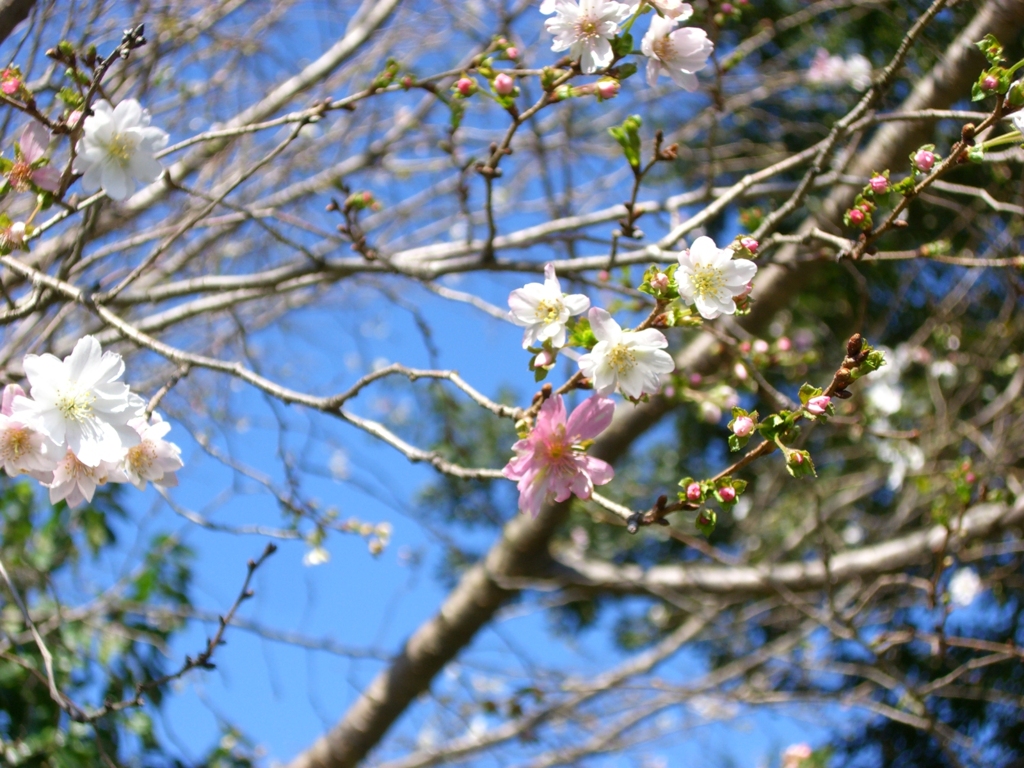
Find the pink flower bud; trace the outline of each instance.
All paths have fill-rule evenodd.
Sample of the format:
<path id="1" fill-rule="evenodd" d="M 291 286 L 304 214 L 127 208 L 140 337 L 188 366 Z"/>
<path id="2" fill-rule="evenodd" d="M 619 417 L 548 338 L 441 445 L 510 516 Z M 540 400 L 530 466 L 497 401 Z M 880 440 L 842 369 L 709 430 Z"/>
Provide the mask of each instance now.
<path id="1" fill-rule="evenodd" d="M 729 503 L 734 502 L 736 498 L 736 492 L 734 488 L 730 486 L 725 486 L 719 489 L 719 495 L 724 503 Z"/>
<path id="2" fill-rule="evenodd" d="M 784 352 L 792 350 L 792 344 L 791 340 L 787 337 L 780 337 L 777 341 L 777 346 L 779 350 Z"/>
<path id="3" fill-rule="evenodd" d="M 471 79 L 467 77 L 461 77 L 456 83 L 456 88 L 462 97 L 469 97 L 475 90 L 475 82 Z"/>
<path id="4" fill-rule="evenodd" d="M 20 89 L 22 84 L 20 78 L 12 77 L 14 78 L 4 79 L 0 84 L 0 88 L 7 96 L 14 95 Z"/>
<path id="5" fill-rule="evenodd" d="M 750 236 L 741 238 L 740 245 L 752 253 L 756 253 L 759 246 L 759 242 Z"/>
<path id="6" fill-rule="evenodd" d="M 987 75 L 982 81 L 981 86 L 983 90 L 988 91 L 994 91 L 998 88 L 999 82 L 997 78 L 991 75 Z"/>
<path id="7" fill-rule="evenodd" d="M 504 73 L 499 73 L 494 80 L 494 89 L 496 93 L 502 96 L 507 96 L 512 94 L 515 89 L 515 82 L 513 78 Z"/>
<path id="8" fill-rule="evenodd" d="M 510 46 L 505 51 L 508 58 L 512 60 L 516 60 L 519 55 L 518 49 L 514 46 Z"/>
<path id="9" fill-rule="evenodd" d="M 864 222 L 865 216 L 864 212 L 859 208 L 854 208 L 849 211 L 848 216 L 851 223 L 858 225 Z"/>
<path id="10" fill-rule="evenodd" d="M 795 451 L 791 453 L 789 458 L 790 462 L 796 465 L 799 465 L 803 463 L 805 457 L 800 453 Z"/>
<path id="11" fill-rule="evenodd" d="M 663 291 L 667 289 L 669 285 L 669 279 L 668 275 L 662 272 L 659 272 L 653 276 L 650 281 L 652 288 L 659 291 Z"/>
<path id="12" fill-rule="evenodd" d="M 751 343 L 748 341 L 744 341 L 739 344 L 739 349 L 741 353 L 746 354 L 750 353 L 751 347 Z"/>
<path id="13" fill-rule="evenodd" d="M 977 481 L 976 475 L 972 472 L 967 472 L 964 479 L 967 484 L 973 484 Z"/>
<path id="14" fill-rule="evenodd" d="M 67 125 L 73 127 L 78 123 L 82 116 L 81 110 L 74 110 L 70 112 L 67 118 Z"/>
<path id="15" fill-rule="evenodd" d="M 689 381 L 692 386 L 698 386 L 702 383 L 703 379 L 702 375 L 698 373 L 694 373 L 689 376 Z"/>
<path id="16" fill-rule="evenodd" d="M 831 397 L 822 395 L 816 397 L 810 398 L 806 406 L 806 410 L 811 414 L 817 416 L 825 413 L 831 402 Z"/>
<path id="17" fill-rule="evenodd" d="M 873 175 L 869 181 L 869 184 L 873 192 L 881 194 L 887 192 L 889 188 L 889 184 L 888 179 L 881 175 Z"/>
<path id="18" fill-rule="evenodd" d="M 734 366 L 734 374 L 736 378 L 740 381 L 746 381 L 749 375 L 747 370 L 745 366 L 742 362 L 737 361 Z"/>
<path id="19" fill-rule="evenodd" d="M 934 164 L 936 159 L 934 153 L 928 150 L 922 149 L 915 154 L 914 161 L 915 165 L 920 171 L 925 172 L 930 171 Z"/>
<path id="20" fill-rule="evenodd" d="M 597 87 L 597 95 L 603 100 L 611 99 L 619 93 L 620 87 L 620 83 L 615 80 L 606 79 L 598 82 Z"/>
<path id="21" fill-rule="evenodd" d="M 602 270 L 598 272 L 597 278 L 601 282 L 608 282 L 610 279 L 610 273 L 606 270 Z"/>
<path id="22" fill-rule="evenodd" d="M 753 343 L 752 347 L 753 351 L 757 353 L 764 354 L 769 351 L 769 344 L 765 341 L 761 339 L 756 339 Z"/>
<path id="23" fill-rule="evenodd" d="M 702 497 L 702 493 L 700 485 L 696 481 L 687 486 L 686 491 L 687 499 L 692 502 L 699 502 Z"/>
<path id="24" fill-rule="evenodd" d="M 752 290 L 752 283 L 747 283 L 744 287 L 741 293 L 735 297 L 736 300 L 740 300 L 745 298 L 749 296 Z"/>
<path id="25" fill-rule="evenodd" d="M 721 5 L 721 12 L 728 15 L 732 13 L 734 9 L 733 4 L 726 2 Z"/>
<path id="26" fill-rule="evenodd" d="M 748 416 L 740 416 L 735 419 L 732 425 L 732 432 L 739 437 L 746 437 L 753 433 L 754 425 L 753 420 Z"/>
<path id="27" fill-rule="evenodd" d="M 554 364 L 555 358 L 551 352 L 547 350 L 543 350 L 535 356 L 533 363 L 535 368 L 546 368 Z"/>

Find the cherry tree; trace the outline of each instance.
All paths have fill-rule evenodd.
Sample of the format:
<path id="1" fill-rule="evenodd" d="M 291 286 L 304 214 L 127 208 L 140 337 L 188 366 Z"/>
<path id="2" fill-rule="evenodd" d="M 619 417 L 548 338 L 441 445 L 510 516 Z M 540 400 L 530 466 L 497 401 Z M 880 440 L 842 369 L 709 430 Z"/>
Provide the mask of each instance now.
<path id="1" fill-rule="evenodd" d="M 300 754 L 272 754 L 294 768 L 457 764 L 574 765 L 621 759 L 646 764 L 701 725 L 774 708 L 849 712 L 824 745 L 795 743 L 774 757 L 780 765 L 1007 765 L 1022 754 L 1023 322 L 1021 317 L 1024 5 L 1015 0 L 695 0 L 589 0 L 317 3 L 288 0 L 141 3 L 0 1 L 3 210 L 0 214 L 3 513 L 3 760 L 14 765 L 169 764 L 177 752 L 152 720 L 178 688 L 237 657 L 223 644 L 236 632 L 347 657 L 376 656 L 375 676 Z M 429 531 L 448 594 L 398 648 L 353 650 L 342 637 L 313 637 L 248 614 L 255 578 L 289 557 L 322 574 L 340 537 L 365 541 L 365 578 L 386 567 L 402 525 Z M 571 670 L 534 650 L 480 665 L 475 645 L 519 612 L 544 615 L 553 643 L 605 634 L 617 656 Z M 254 544 L 229 608 L 210 612 L 197 601 L 187 536 L 239 538 Z M 254 765 L 266 759 L 260 733 L 235 727 L 228 716 L 203 765 Z M 356 492 L 399 510 L 373 518 L 335 501 Z M 181 650 L 204 622 L 211 631 L 197 650 Z M 395 491 L 410 476 L 419 484 L 414 495 Z M 254 425 L 266 439 L 237 439 Z"/>

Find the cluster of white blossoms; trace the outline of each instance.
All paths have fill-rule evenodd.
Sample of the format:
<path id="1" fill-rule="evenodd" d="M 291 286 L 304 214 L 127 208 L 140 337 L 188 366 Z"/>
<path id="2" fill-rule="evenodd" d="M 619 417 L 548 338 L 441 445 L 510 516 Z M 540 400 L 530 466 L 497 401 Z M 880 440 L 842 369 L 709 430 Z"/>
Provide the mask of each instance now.
<path id="1" fill-rule="evenodd" d="M 577 359 L 582 373 L 591 380 L 597 394 L 604 396 L 618 390 L 627 397 L 635 399 L 658 392 L 665 375 L 674 370 L 674 361 L 666 351 L 668 343 L 663 333 L 653 328 L 636 331 L 625 330 L 603 309 L 591 306 L 585 294 L 563 294 L 553 263 L 544 267 L 545 283 L 530 283 L 511 292 L 508 299 L 510 321 L 525 328 L 522 344 L 524 349 L 539 344 L 545 348 L 535 357 L 534 366 L 547 368 L 554 364 L 554 352 L 566 344 L 568 320 L 587 311 L 590 327 L 597 341 L 592 349 Z M 678 256 L 679 267 L 674 274 L 680 300 L 687 304 L 693 304 L 703 318 L 712 319 L 737 312 L 736 300 L 748 295 L 757 270 L 756 264 L 748 259 L 734 258 L 735 252 L 732 248 L 720 249 L 710 237 L 702 236 Z M 669 278 L 662 272 L 663 288 L 668 288 Z"/>
<path id="2" fill-rule="evenodd" d="M 826 49 L 819 48 L 816 52 L 811 64 L 806 73 L 807 82 L 825 85 L 832 85 L 839 86 L 849 84 L 856 90 L 860 91 L 865 89 L 871 84 L 872 76 L 872 67 L 870 61 L 861 54 L 854 54 L 845 59 L 838 55 L 830 55 Z"/>
<path id="3" fill-rule="evenodd" d="M 24 367 L 30 386 L 30 397 L 16 383 L 4 388 L 0 418 L 0 460 L 8 476 L 29 475 L 48 487 L 51 504 L 63 500 L 73 507 L 91 501 L 98 486 L 108 482 L 131 483 L 141 490 L 148 482 L 168 488 L 177 485 L 176 471 L 183 466 L 178 446 L 163 439 L 171 427 L 156 414 L 147 420 L 144 401 L 119 380 L 125 370 L 121 355 L 102 351 L 97 339 L 87 336 L 79 340 L 71 354 L 62 361 L 51 354 L 25 356 Z"/>
<path id="4" fill-rule="evenodd" d="M 569 51 L 570 57 L 579 61 L 583 73 L 594 73 L 610 65 L 614 59 L 612 40 L 623 31 L 620 25 L 637 14 L 647 5 L 655 10 L 650 26 L 641 43 L 641 52 L 648 57 L 647 80 L 653 86 L 662 72 L 669 75 L 676 84 L 692 92 L 699 86 L 695 74 L 706 66 L 714 46 L 704 30 L 697 28 L 675 29 L 691 17 L 693 10 L 689 4 L 678 0 L 648 0 L 626 3 L 613 0 L 543 0 L 540 9 L 541 13 L 554 16 L 545 22 L 545 29 L 554 36 L 552 51 Z"/>
<path id="5" fill-rule="evenodd" d="M 167 145 L 169 137 L 163 130 L 150 126 L 150 115 L 135 99 L 126 99 L 113 108 L 106 100 L 98 100 L 92 107 L 93 114 L 85 118 L 83 125 L 83 137 L 77 142 L 73 171 L 83 174 L 82 187 L 91 192 L 101 189 L 111 199 L 122 201 L 134 194 L 136 181 L 148 184 L 158 179 L 164 169 L 154 155 Z"/>

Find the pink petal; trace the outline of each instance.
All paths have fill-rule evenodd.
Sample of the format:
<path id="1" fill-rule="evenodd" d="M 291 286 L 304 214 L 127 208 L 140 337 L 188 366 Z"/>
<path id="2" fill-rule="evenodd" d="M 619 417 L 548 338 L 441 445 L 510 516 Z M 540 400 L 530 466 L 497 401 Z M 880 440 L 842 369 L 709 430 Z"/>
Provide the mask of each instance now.
<path id="1" fill-rule="evenodd" d="M 566 427 L 566 433 L 572 440 L 585 440 L 594 439 L 609 426 L 613 418 L 615 406 L 612 400 L 595 394 L 575 408 L 568 420 Z"/>
<path id="2" fill-rule="evenodd" d="M 50 142 L 50 132 L 41 124 L 34 121 L 26 125 L 19 138 L 19 144 L 23 157 L 27 162 L 32 163 L 42 158 Z"/>

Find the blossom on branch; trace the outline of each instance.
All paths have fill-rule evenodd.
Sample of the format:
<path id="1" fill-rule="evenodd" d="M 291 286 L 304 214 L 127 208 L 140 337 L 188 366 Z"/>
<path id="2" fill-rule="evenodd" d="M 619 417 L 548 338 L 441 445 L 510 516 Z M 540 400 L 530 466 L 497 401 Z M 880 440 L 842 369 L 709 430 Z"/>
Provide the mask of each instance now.
<path id="1" fill-rule="evenodd" d="M 618 25 L 630 16 L 630 6 L 612 0 L 555 0 L 542 3 L 541 12 L 547 14 L 554 13 L 555 17 L 545 21 L 545 29 L 554 36 L 552 51 L 569 50 L 569 56 L 579 60 L 583 73 L 593 73 L 610 65 L 614 58 L 610 41 L 619 32 Z"/>
<path id="2" fill-rule="evenodd" d="M 569 317 L 581 314 L 589 308 L 591 301 L 583 294 L 563 294 L 552 263 L 548 263 L 544 268 L 545 283 L 531 283 L 510 293 L 508 303 L 510 307 L 509 318 L 515 324 L 526 328 L 522 344 L 525 349 L 535 344 L 550 340 L 554 348 L 562 347 L 566 341 L 566 323 Z"/>
<path id="3" fill-rule="evenodd" d="M 101 188 L 109 198 L 120 201 L 127 199 L 135 190 L 136 182 L 151 183 L 159 177 L 163 168 L 153 155 L 167 144 L 169 138 L 166 132 L 150 125 L 150 115 L 135 99 L 126 99 L 113 108 L 106 100 L 98 100 L 93 106 L 93 114 L 85 119 L 82 138 L 77 145 L 73 171 L 83 174 L 82 182 L 85 189 L 91 192 Z"/>
<path id="4" fill-rule="evenodd" d="M 628 397 L 638 398 L 645 394 L 655 394 L 661 387 L 661 375 L 671 372 L 675 366 L 671 356 L 663 350 L 668 346 L 667 338 L 659 331 L 651 328 L 640 331 L 623 331 L 620 325 L 604 309 L 592 308 L 588 314 L 592 330 L 598 342 L 590 352 L 580 357 L 578 363 L 582 372 L 591 379 L 598 394 L 606 395 L 618 388 Z"/>
<path id="5" fill-rule="evenodd" d="M 567 419 L 562 395 L 554 395 L 543 404 L 534 427 L 527 438 L 518 441 L 512 446 L 516 456 L 501 471 L 506 478 L 517 481 L 520 511 L 536 517 L 545 499 L 553 495 L 555 501 L 564 501 L 573 494 L 582 499 L 590 499 L 594 486 L 609 483 L 615 474 L 612 467 L 602 460 L 586 455 L 582 444 L 595 438 L 609 426 L 614 412 L 614 403 L 610 399 L 595 395 L 580 404 Z"/>
<path id="6" fill-rule="evenodd" d="M 96 488 L 108 482 L 125 482 L 126 478 L 123 472 L 114 462 L 102 461 L 96 466 L 89 466 L 80 461 L 72 451 L 68 450 L 53 472 L 53 479 L 49 486 L 49 496 L 51 504 L 63 500 L 72 508 L 92 501 Z"/>
<path id="7" fill-rule="evenodd" d="M 695 73 L 705 67 L 715 46 L 703 29 L 689 27 L 676 30 L 678 19 L 653 16 L 647 33 L 642 40 L 641 47 L 643 54 L 649 57 L 646 72 L 648 84 L 654 86 L 662 72 L 667 73 L 676 84 L 688 91 L 695 91 L 700 86 Z"/>
<path id="8" fill-rule="evenodd" d="M 658 13 L 670 19 L 674 19 L 680 22 L 688 20 L 693 14 L 693 9 L 691 5 L 681 0 L 646 0 L 644 4 L 652 6 Z M 631 15 L 637 11 L 642 3 L 636 2 L 631 4 Z"/>
<path id="9" fill-rule="evenodd" d="M 12 417 L 12 405 L 15 398 L 24 396 L 24 390 L 16 384 L 9 384 L 3 389 L 2 406 L 0 410 L 0 462 L 8 475 L 13 477 L 23 474 L 28 474 L 43 482 L 49 482 L 59 459 L 60 449 L 43 435 Z"/>
<path id="10" fill-rule="evenodd" d="M 690 248 L 679 255 L 680 268 L 676 273 L 677 284 L 681 296 L 687 301 L 695 304 L 699 313 L 706 319 L 714 319 L 723 314 L 734 314 L 736 310 L 735 298 L 745 294 L 748 285 L 755 276 L 758 267 L 748 259 L 732 259 L 732 249 L 719 249 L 710 237 L 703 236 L 696 239 Z"/>
<path id="11" fill-rule="evenodd" d="M 31 386 L 31 397 L 15 397 L 12 406 L 12 416 L 28 426 L 42 433 L 56 444 L 67 447 L 83 465 L 96 468 L 104 461 L 119 464 L 126 449 L 139 444 L 141 436 L 129 424 L 141 411 L 144 404 L 140 397 L 131 393 L 127 384 L 117 381 L 125 371 L 121 355 L 102 351 L 99 343 L 93 336 L 86 336 L 78 341 L 71 354 L 62 361 L 50 354 L 25 356 L 24 367 Z"/>
<path id="12" fill-rule="evenodd" d="M 123 469 L 128 481 L 143 491 L 147 481 L 162 487 L 175 487 L 178 483 L 175 472 L 183 467 L 180 448 L 175 444 L 163 439 L 172 427 L 157 414 L 153 414 L 151 422 L 142 417 L 136 418 L 128 423 L 139 433 L 140 442 L 127 450 L 123 463 Z"/>
<path id="13" fill-rule="evenodd" d="M 58 187 L 61 175 L 58 169 L 45 164 L 45 154 L 51 139 L 51 133 L 40 123 L 34 121 L 26 125 L 19 137 L 14 161 L 6 172 L 8 182 L 15 191 L 21 192 L 30 191 L 33 186 L 46 191 L 55 192 Z"/>

